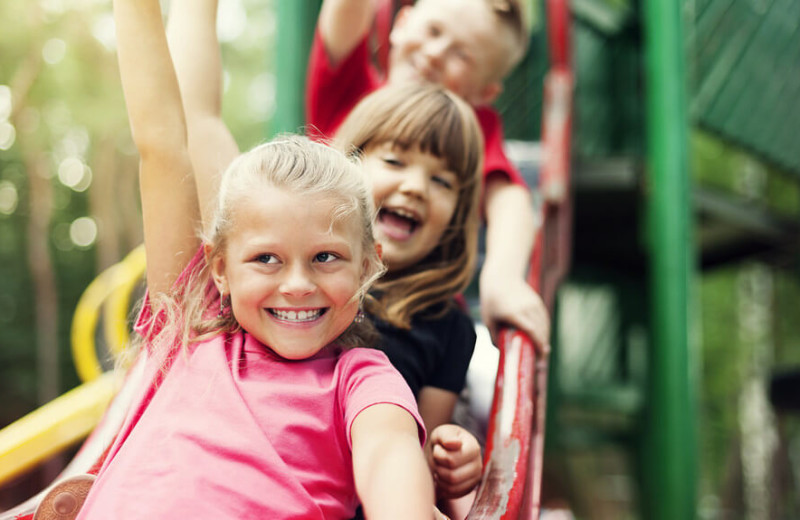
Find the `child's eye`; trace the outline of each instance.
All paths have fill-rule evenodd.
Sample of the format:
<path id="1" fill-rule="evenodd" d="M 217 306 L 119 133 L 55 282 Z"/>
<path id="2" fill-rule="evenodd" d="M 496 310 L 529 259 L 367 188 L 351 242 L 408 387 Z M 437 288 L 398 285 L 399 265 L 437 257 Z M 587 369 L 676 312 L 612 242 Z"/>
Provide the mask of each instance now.
<path id="1" fill-rule="evenodd" d="M 458 59 L 466 62 L 470 61 L 470 56 L 468 52 L 464 49 L 459 47 L 457 47 L 453 49 L 453 55 Z"/>
<path id="2" fill-rule="evenodd" d="M 382 161 L 387 164 L 394 167 L 402 167 L 405 165 L 404 164 L 398 157 L 394 156 L 384 156 L 383 158 L 382 156 Z"/>
<path id="3" fill-rule="evenodd" d="M 328 263 L 333 261 L 339 258 L 339 256 L 333 253 L 329 252 L 323 252 L 315 255 L 315 261 L 322 263 Z"/>
<path id="4" fill-rule="evenodd" d="M 453 189 L 454 184 L 448 179 L 442 176 L 434 175 L 432 178 L 433 182 L 437 183 L 438 184 L 447 189 Z"/>
<path id="5" fill-rule="evenodd" d="M 259 263 L 269 264 L 276 263 L 278 261 L 276 257 L 270 254 L 261 254 L 257 256 L 256 255 L 255 261 Z"/>
<path id="6" fill-rule="evenodd" d="M 441 34 L 441 30 L 439 26 L 433 24 L 428 26 L 428 35 L 432 37 L 437 37 Z"/>

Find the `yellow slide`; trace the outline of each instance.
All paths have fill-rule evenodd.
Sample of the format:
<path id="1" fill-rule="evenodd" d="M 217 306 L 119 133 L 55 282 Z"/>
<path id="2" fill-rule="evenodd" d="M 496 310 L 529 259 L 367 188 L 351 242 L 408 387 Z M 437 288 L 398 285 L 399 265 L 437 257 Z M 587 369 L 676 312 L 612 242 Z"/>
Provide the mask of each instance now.
<path id="1" fill-rule="evenodd" d="M 71 339 L 74 362 L 83 384 L 18 420 L 0 431 L 0 486 L 91 434 L 105 413 L 112 398 L 119 390 L 122 377 L 115 369 L 104 373 L 95 344 L 96 329 L 102 314 L 106 342 L 111 353 L 120 354 L 128 342 L 128 320 L 131 296 L 143 276 L 145 261 L 143 246 L 139 246 L 122 261 L 101 273 L 86 289 L 78 304 L 73 318 Z"/>

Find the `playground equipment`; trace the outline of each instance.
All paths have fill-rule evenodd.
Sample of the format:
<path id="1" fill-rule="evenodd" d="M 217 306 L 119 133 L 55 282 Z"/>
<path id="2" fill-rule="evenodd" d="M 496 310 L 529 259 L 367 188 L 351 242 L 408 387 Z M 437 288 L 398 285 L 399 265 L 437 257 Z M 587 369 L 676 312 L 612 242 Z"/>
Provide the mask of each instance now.
<path id="1" fill-rule="evenodd" d="M 799 227 L 745 201 L 690 184 L 687 146 L 690 117 L 697 126 L 795 172 L 800 171 L 800 156 L 793 142 L 797 120 L 798 68 L 797 37 L 800 3 L 780 0 L 752 3 L 732 0 L 681 2 L 665 0 L 550 0 L 543 3 L 547 21 L 533 40 L 529 57 L 507 83 L 498 105 L 506 123 L 507 138 L 526 141 L 542 140 L 545 158 L 538 179 L 543 223 L 531 269 L 532 280 L 554 312 L 553 354 L 548 364 L 536 358 L 525 338 L 508 329 L 501 334 L 501 362 L 484 480 L 472 518 L 537 518 L 540 490 L 549 484 L 541 481 L 545 383 L 547 392 L 548 452 L 616 443 L 632 454 L 637 493 L 632 508 L 648 519 L 694 518 L 696 512 L 697 474 L 694 364 L 690 341 L 693 267 L 725 265 L 750 255 L 798 248 Z M 279 0 L 278 94 L 272 131 L 295 131 L 303 125 L 304 61 L 296 58 L 307 53 L 321 0 Z M 578 285 L 600 287 L 614 299 L 613 337 L 607 340 L 590 330 L 582 351 L 568 335 L 569 290 Z M 0 469 L 12 468 L 3 450 L 10 430 L 0 432 Z M 93 411 L 94 416 L 66 442 L 74 442 L 90 430 L 100 411 Z M 392 5 L 381 11 L 377 31 L 388 30 Z M 504 449 L 515 444 L 529 451 L 507 462 Z M 81 373 L 99 374 L 101 363 L 82 363 Z M 570 261 L 570 277 L 557 294 L 555 290 Z M 31 443 L 29 453 L 44 458 L 44 450 Z M 102 444 L 96 427 L 87 444 Z M 696 54 L 696 62 L 686 61 L 687 46 Z M 584 328 L 585 320 L 580 315 L 573 328 Z M 785 80 L 769 81 L 785 70 Z M 35 463 L 30 458 L 17 472 Z M 93 462 L 82 462 L 84 472 Z"/>

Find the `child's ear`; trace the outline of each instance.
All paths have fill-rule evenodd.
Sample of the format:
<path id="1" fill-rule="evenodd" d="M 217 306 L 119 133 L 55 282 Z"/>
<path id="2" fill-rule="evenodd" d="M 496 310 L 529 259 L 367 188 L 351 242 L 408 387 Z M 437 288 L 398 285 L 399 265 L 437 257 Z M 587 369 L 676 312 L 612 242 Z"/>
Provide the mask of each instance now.
<path id="1" fill-rule="evenodd" d="M 220 294 L 224 295 L 228 293 L 228 288 L 227 279 L 225 275 L 225 262 L 224 255 L 220 254 L 212 255 L 213 247 L 209 244 L 204 244 L 204 253 L 211 272 L 212 279 Z"/>
<path id="2" fill-rule="evenodd" d="M 362 275 L 362 281 L 366 279 L 366 274 L 371 271 L 370 267 L 371 263 L 370 259 L 367 257 L 365 257 L 362 264 L 363 268 Z M 378 259 L 382 261 L 382 255 L 383 251 L 382 246 L 379 242 L 375 242 L 375 251 L 378 257 Z"/>
<path id="3" fill-rule="evenodd" d="M 502 92 L 503 90 L 502 82 L 498 81 L 493 81 L 486 85 L 481 91 L 479 95 L 480 98 L 477 106 L 486 106 L 492 104 Z"/>

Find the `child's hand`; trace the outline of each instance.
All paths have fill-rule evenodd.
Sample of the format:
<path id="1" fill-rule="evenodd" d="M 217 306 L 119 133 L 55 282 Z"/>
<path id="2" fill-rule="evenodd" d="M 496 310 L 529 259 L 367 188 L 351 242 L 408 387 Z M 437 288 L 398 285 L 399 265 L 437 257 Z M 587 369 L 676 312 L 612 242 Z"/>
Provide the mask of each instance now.
<path id="1" fill-rule="evenodd" d="M 431 455 L 433 472 L 439 498 L 458 498 L 470 492 L 479 482 L 482 469 L 481 448 L 476 438 L 467 431 L 459 426 L 451 424 L 444 424 L 434 429 L 430 436 Z"/>
<path id="2" fill-rule="evenodd" d="M 484 323 L 488 328 L 494 342 L 500 324 L 505 323 L 516 327 L 532 339 L 541 353 L 548 354 L 550 349 L 550 321 L 549 314 L 541 298 L 524 280 L 500 274 L 484 269 L 481 273 L 480 282 L 481 316 Z"/>

